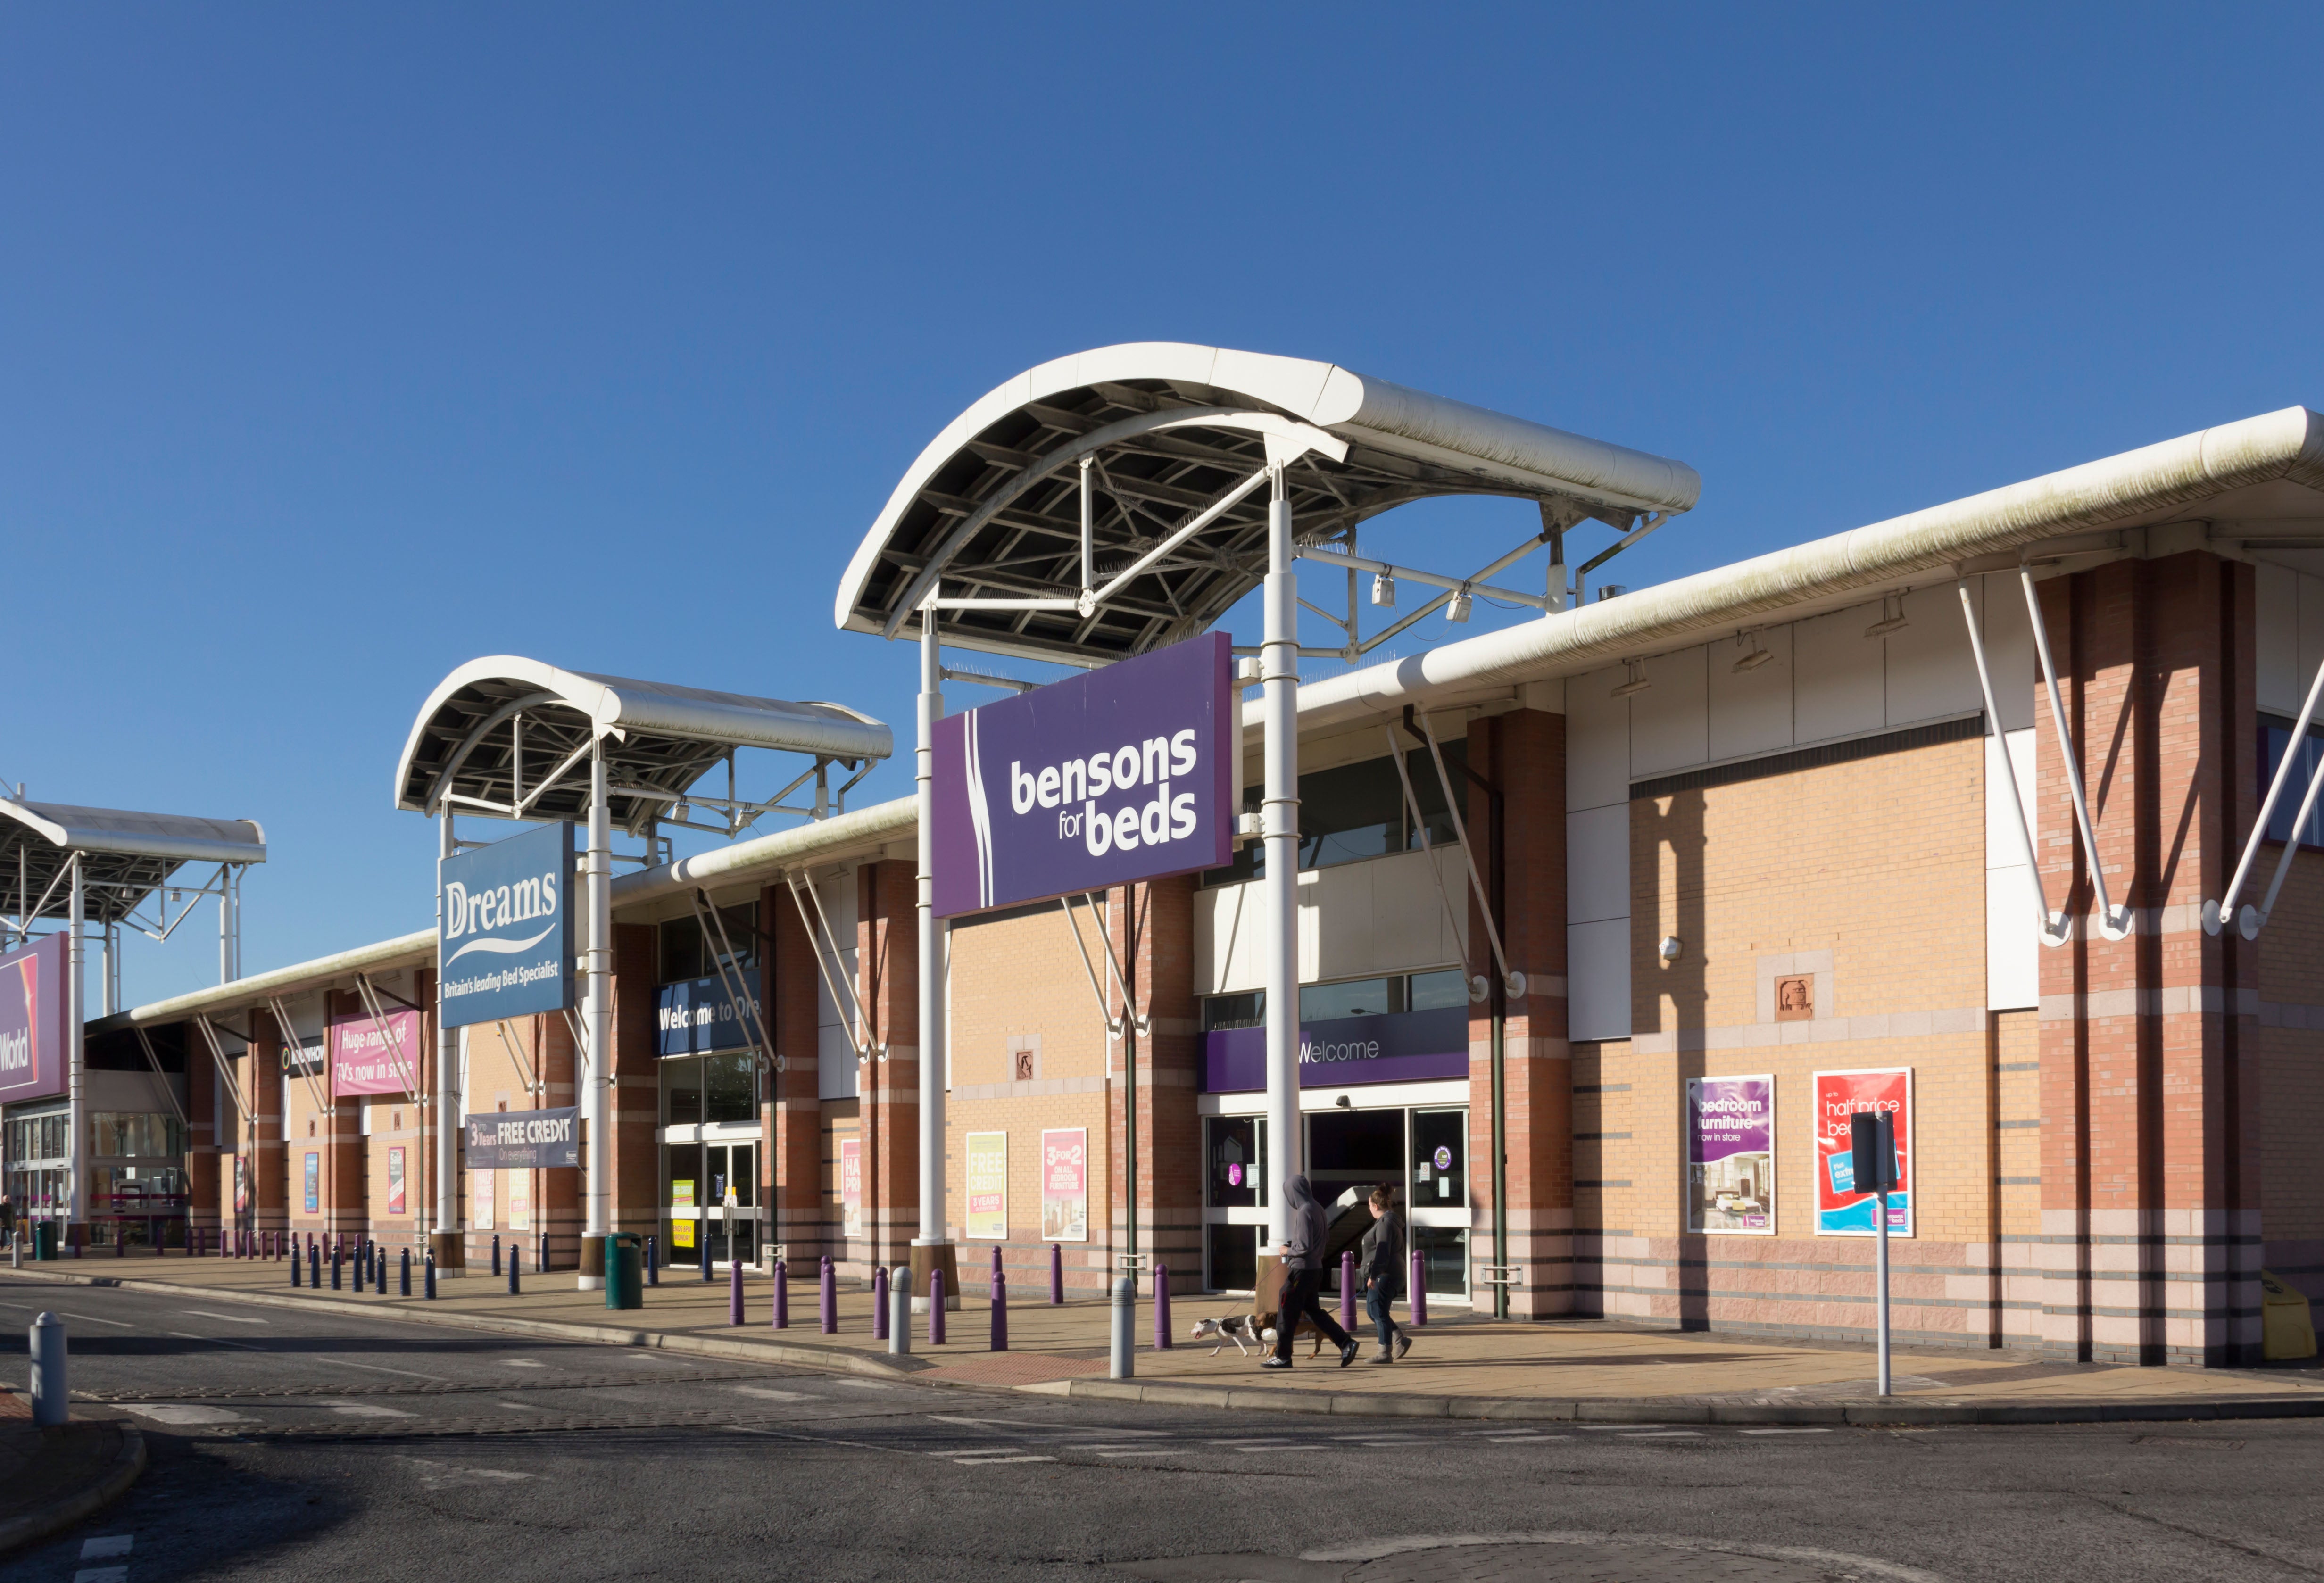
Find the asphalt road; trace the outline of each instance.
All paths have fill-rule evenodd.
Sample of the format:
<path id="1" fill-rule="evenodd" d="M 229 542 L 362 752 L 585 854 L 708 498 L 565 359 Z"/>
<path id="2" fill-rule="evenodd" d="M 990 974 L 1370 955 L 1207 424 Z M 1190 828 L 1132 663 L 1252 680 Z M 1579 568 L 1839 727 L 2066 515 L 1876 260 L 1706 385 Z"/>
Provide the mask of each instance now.
<path id="1" fill-rule="evenodd" d="M 0 1561 L 5 1583 L 158 1583 L 179 1578 L 577 1580 L 596 1578 L 1079 1579 L 1351 1583 L 1889 1578 L 2161 1580 L 2324 1578 L 2324 1425 L 2310 1422 L 1912 1431 L 1462 1425 L 1145 1409 L 884 1382 L 235 1303 L 0 1283 L 0 1325 L 24 1325 L 41 1307 L 65 1316 L 86 1410 L 125 1412 L 145 1431 L 152 1466 L 130 1496 L 67 1537 Z M 21 1386 L 25 1364 L 12 1354 L 0 1379 Z"/>

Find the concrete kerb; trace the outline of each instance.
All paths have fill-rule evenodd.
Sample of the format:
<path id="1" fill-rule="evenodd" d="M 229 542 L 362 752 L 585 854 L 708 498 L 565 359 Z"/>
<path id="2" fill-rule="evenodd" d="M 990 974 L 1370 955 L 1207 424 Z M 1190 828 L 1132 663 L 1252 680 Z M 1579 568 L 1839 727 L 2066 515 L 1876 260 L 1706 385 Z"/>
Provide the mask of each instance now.
<path id="1" fill-rule="evenodd" d="M 2309 1396 L 2082 1398 L 2003 1402 L 1942 1400 L 1764 1403 L 1674 1398 L 1517 1398 L 1287 1390 L 1250 1386 L 1118 1381 L 1083 1377 L 1012 1385 L 926 1376 L 940 1365 L 927 1358 L 652 1330 L 473 1314 L 236 1290 L 232 1300 L 263 1306 L 398 1318 L 451 1328 L 678 1352 L 726 1360 L 772 1363 L 990 1394 L 1031 1394 L 1157 1405 L 1313 1415 L 1618 1423 L 1895 1427 L 2219 1421 L 2324 1417 L 2324 1392 Z M 225 1294 L 213 1288 L 122 1277 L 0 1268 L 0 1278 L 129 1290 L 213 1299 Z"/>
<path id="2" fill-rule="evenodd" d="M 43 1510 L 0 1522 L 0 1554 L 39 1542 L 66 1530 L 104 1509 L 126 1492 L 147 1466 L 147 1451 L 141 1433 L 134 1424 L 116 1421 L 94 1423 L 82 1420 L 88 1427 L 115 1430 L 120 1442 L 101 1476 L 94 1482 Z"/>

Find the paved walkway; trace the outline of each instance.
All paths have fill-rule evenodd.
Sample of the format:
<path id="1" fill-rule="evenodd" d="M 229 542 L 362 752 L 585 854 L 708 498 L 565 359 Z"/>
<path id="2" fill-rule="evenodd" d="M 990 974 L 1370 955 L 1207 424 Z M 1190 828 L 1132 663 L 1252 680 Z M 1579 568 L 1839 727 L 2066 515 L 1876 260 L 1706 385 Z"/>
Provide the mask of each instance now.
<path id="1" fill-rule="evenodd" d="M 1130 1391 L 1105 1379 L 1110 1309 L 1102 1302 L 1010 1302 L 1008 1352 L 990 1351 L 990 1311 L 976 1274 L 941 1346 L 927 1341 L 925 1315 L 915 1322 L 911 1358 L 893 1359 L 872 1337 L 870 1292 L 841 1290 L 838 1334 L 819 1334 L 813 1282 L 790 1283 L 788 1329 L 770 1329 L 771 1283 L 746 1281 L 744 1326 L 728 1325 L 728 1283 L 673 1276 L 646 1291 L 643 1311 L 608 1311 L 600 1293 L 576 1292 L 571 1273 L 526 1274 L 521 1296 L 486 1274 L 442 1280 L 439 1301 L 290 1288 L 285 1263 L 146 1256 L 60 1261 L 22 1275 L 166 1283 L 199 1290 L 231 1289 L 269 1301 L 333 1302 L 494 1329 L 610 1326 L 684 1349 L 777 1348 L 789 1359 L 863 1373 L 910 1369 L 917 1380 L 1194 1402 L 1232 1390 L 1234 1405 L 1327 1411 L 1568 1417 L 1576 1403 L 1659 1413 L 1692 1408 L 1800 1409 L 1801 1415 L 1876 1400 L 1875 1361 L 1868 1348 L 1666 1331 L 1602 1321 L 1498 1323 L 1465 1313 L 1441 1317 L 1418 1331 L 1410 1355 L 1390 1367 L 1360 1362 L 1342 1371 L 1330 1350 L 1311 1358 L 1303 1339 L 1292 1371 L 1260 1371 L 1258 1357 L 1186 1342 L 1193 1320 L 1231 1312 L 1228 1298 L 1179 1298 L 1174 1304 L 1174 1347 L 1153 1350 L 1150 1302 L 1137 1308 L 1136 1386 Z M 2065 1411 L 2110 1404 L 2126 1414 L 2324 1413 L 2324 1372 L 2285 1369 L 2206 1370 L 2059 1363 L 1999 1351 L 1898 1349 L 1892 1364 L 1895 1397 L 1879 1412 L 1978 1406 L 1987 1417 L 2089 1416 Z"/>
<path id="2" fill-rule="evenodd" d="M 0 1390 L 0 1554 L 56 1533 L 97 1511 L 125 1491 L 143 1469 L 145 1459 L 143 1440 L 134 1428 L 115 1419 L 83 1420 L 45 1429 L 33 1426 L 29 1402 L 19 1394 Z"/>

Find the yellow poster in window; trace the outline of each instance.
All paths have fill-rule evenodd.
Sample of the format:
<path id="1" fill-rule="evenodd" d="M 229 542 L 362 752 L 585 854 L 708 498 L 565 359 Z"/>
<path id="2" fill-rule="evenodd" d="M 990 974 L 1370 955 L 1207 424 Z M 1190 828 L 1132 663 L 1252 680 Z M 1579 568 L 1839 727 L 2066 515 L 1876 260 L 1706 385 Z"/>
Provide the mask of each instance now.
<path id="1" fill-rule="evenodd" d="M 673 1248 L 691 1248 L 696 1246 L 695 1223 L 691 1219 L 672 1220 L 671 1225 L 671 1242 Z"/>
<path id="2" fill-rule="evenodd" d="M 532 1230 L 531 1172 L 528 1170 L 512 1170 L 505 1173 L 509 1229 L 517 1231 Z"/>
<path id="3" fill-rule="evenodd" d="M 1002 1241 L 1008 1238 L 1008 1135 L 1004 1132 L 973 1132 L 966 1135 L 965 1236 L 971 1239 Z"/>

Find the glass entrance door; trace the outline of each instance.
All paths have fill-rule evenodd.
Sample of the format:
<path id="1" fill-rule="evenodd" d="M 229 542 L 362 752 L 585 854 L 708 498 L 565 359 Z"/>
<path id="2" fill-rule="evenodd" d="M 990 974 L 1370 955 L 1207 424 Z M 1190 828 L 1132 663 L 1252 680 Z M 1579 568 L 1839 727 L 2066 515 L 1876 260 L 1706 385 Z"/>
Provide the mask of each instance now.
<path id="1" fill-rule="evenodd" d="M 738 1259 L 745 1265 L 756 1263 L 757 1244 L 756 1173 L 756 1144 L 715 1144 L 705 1145 L 706 1194 L 705 1200 L 707 1253 L 715 1265 Z"/>

